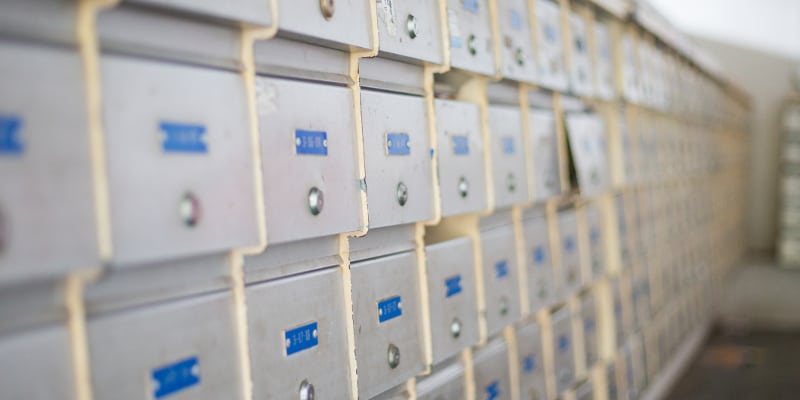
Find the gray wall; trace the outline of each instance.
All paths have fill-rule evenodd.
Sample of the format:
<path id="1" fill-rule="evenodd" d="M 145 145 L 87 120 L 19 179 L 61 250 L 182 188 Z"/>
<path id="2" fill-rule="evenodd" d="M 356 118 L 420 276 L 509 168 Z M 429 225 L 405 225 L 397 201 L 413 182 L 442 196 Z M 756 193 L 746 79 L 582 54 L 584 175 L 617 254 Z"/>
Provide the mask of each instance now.
<path id="1" fill-rule="evenodd" d="M 780 170 L 779 162 L 781 133 L 780 124 L 780 114 L 783 100 L 793 88 L 792 79 L 795 69 L 800 66 L 800 60 L 793 60 L 787 56 L 778 55 L 738 45 L 700 37 L 693 37 L 696 43 L 717 59 L 727 72 L 729 78 L 735 81 L 738 86 L 749 92 L 752 97 L 751 154 L 750 184 L 747 227 L 751 249 L 758 252 L 774 250 L 776 240 L 778 209 L 778 177 Z"/>

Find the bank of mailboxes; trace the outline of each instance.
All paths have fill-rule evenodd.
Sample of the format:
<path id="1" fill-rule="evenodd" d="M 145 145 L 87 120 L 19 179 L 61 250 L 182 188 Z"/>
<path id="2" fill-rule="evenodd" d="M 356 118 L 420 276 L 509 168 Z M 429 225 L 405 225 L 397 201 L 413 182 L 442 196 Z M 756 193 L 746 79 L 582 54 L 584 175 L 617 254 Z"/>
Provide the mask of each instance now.
<path id="1" fill-rule="evenodd" d="M 489 1 L 473 0 L 447 0 L 447 25 L 449 30 L 450 56 L 450 65 L 455 68 L 493 77 L 497 72 L 494 39 L 492 31 L 492 13 Z"/>
<path id="2" fill-rule="evenodd" d="M 482 266 L 481 270 L 483 286 L 486 326 L 488 335 L 492 336 L 498 333 L 504 328 L 520 318 L 521 314 L 519 275 L 515 235 L 512 225 L 500 225 L 488 229 L 481 232 L 480 236 L 482 259 Z"/>
<path id="3" fill-rule="evenodd" d="M 489 107 L 488 114 L 490 130 L 491 165 L 494 190 L 494 209 L 502 209 L 515 204 L 525 203 L 530 197 L 528 186 L 529 181 L 526 154 L 522 114 L 519 106 L 505 105 L 493 105 Z"/>
<path id="4" fill-rule="evenodd" d="M 594 90 L 594 84 L 592 62 L 592 57 L 588 41 L 588 25 L 584 16 L 576 12 L 572 12 L 569 17 L 569 23 L 571 35 L 571 54 L 570 58 L 571 62 L 569 77 L 570 77 L 570 86 L 572 93 L 582 96 L 588 96 L 593 94 Z"/>
<path id="5" fill-rule="evenodd" d="M 553 305 L 558 298 L 555 289 L 555 276 L 551 245 L 549 234 L 547 217 L 543 209 L 531 209 L 525 215 L 523 222 L 523 233 L 527 247 L 524 249 L 527 273 L 527 283 L 529 303 L 528 307 L 531 312 Z"/>
<path id="6" fill-rule="evenodd" d="M 473 369 L 476 398 L 497 399 L 511 398 L 511 386 L 509 368 L 510 370 L 508 351 L 508 346 L 502 338 L 498 338 L 491 341 L 483 347 L 476 349 L 473 353 Z"/>
<path id="7" fill-rule="evenodd" d="M 516 330 L 517 358 L 519 373 L 519 393 L 521 398 L 526 399 L 543 399 L 547 398 L 546 386 L 547 372 L 545 368 L 544 356 L 542 348 L 541 329 L 537 323 L 529 323 L 521 326 Z"/>
<path id="8" fill-rule="evenodd" d="M 543 86 L 556 90 L 565 90 L 568 86 L 568 75 L 565 60 L 560 11 L 558 4 L 551 0 L 536 0 L 535 8 L 537 20 L 538 54 L 538 64 L 539 83 Z"/>
<path id="9" fill-rule="evenodd" d="M 532 26 L 531 22 L 528 2 L 524 0 L 505 0 L 496 2 L 499 32 L 501 36 L 499 40 L 499 50 L 501 61 L 501 73 L 504 78 L 531 83 L 536 83 L 537 74 L 536 57 L 534 51 Z"/>

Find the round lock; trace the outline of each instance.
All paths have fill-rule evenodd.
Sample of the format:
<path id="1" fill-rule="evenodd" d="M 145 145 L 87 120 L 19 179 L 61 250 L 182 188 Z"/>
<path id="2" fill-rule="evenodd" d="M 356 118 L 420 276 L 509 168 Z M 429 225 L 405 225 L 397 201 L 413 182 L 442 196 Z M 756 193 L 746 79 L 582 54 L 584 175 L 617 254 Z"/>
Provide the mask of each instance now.
<path id="1" fill-rule="evenodd" d="M 389 344 L 387 352 L 388 360 L 388 364 L 391 369 L 395 368 L 399 365 L 400 361 L 400 352 L 398 347 L 393 344 Z"/>
<path id="2" fill-rule="evenodd" d="M 201 216 L 201 208 L 199 200 L 193 193 L 187 192 L 182 198 L 179 205 L 179 214 L 182 222 L 188 227 L 193 227 L 198 224 Z"/>
<path id="3" fill-rule="evenodd" d="M 396 197 L 397 201 L 400 206 L 404 206 L 407 202 L 408 198 L 408 189 L 406 185 L 402 182 L 399 182 L 396 189 Z"/>
<path id="4" fill-rule="evenodd" d="M 468 196 L 469 192 L 469 186 L 468 182 L 465 177 L 461 177 L 459 180 L 458 185 L 458 191 L 460 195 L 462 198 L 466 198 Z"/>
<path id="5" fill-rule="evenodd" d="M 522 49 L 521 48 L 517 48 L 515 52 L 515 57 L 516 61 L 519 66 L 523 66 L 524 64 L 524 54 Z"/>
<path id="6" fill-rule="evenodd" d="M 417 27 L 416 18 L 413 14 L 409 14 L 407 18 L 407 22 L 406 26 L 408 35 L 411 39 L 413 39 L 417 37 Z"/>
<path id="7" fill-rule="evenodd" d="M 324 199 L 323 192 L 316 187 L 312 187 L 309 191 L 308 196 L 308 204 L 309 210 L 313 216 L 319 215 L 322 211 L 324 206 Z"/>
<path id="8" fill-rule="evenodd" d="M 300 385 L 299 392 L 299 400 L 314 400 L 315 396 L 315 392 L 313 384 L 310 384 L 307 380 L 303 380 Z"/>
<path id="9" fill-rule="evenodd" d="M 451 334 L 454 339 L 460 338 L 460 334 L 462 329 L 462 325 L 461 321 L 457 318 L 455 318 L 451 321 L 450 330 Z"/>
<path id="10" fill-rule="evenodd" d="M 499 310 L 501 315 L 504 316 L 508 314 L 509 310 L 509 303 L 507 298 L 503 297 L 501 297 L 500 302 L 500 308 Z"/>
<path id="11" fill-rule="evenodd" d="M 477 52 L 476 38 L 474 34 L 470 34 L 468 38 L 467 44 L 467 48 L 468 48 L 470 54 L 474 56 Z"/>
<path id="12" fill-rule="evenodd" d="M 509 172 L 506 178 L 506 182 L 507 190 L 510 192 L 514 192 L 516 189 L 516 179 L 514 174 Z"/>
<path id="13" fill-rule="evenodd" d="M 336 0 L 320 0 L 320 9 L 323 16 L 326 20 L 329 20 L 333 15 L 335 11 L 335 6 L 334 1 Z"/>

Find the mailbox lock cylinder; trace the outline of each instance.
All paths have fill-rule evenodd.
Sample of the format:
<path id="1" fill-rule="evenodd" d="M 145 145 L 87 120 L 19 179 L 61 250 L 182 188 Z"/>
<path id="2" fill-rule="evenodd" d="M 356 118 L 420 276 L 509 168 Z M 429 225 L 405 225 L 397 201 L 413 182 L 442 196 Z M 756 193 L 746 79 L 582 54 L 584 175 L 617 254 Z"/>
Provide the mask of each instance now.
<path id="1" fill-rule="evenodd" d="M 389 344 L 387 352 L 388 360 L 388 364 L 391 369 L 395 369 L 399 365 L 400 361 L 400 352 L 397 346 L 393 344 Z"/>
<path id="2" fill-rule="evenodd" d="M 324 197 L 322 191 L 316 187 L 312 187 L 308 193 L 308 205 L 310 213 L 315 216 L 320 214 L 322 212 L 324 205 Z"/>
<path id="3" fill-rule="evenodd" d="M 335 3 L 334 5 L 335 0 L 320 0 L 320 10 L 324 18 L 328 20 L 332 18 L 335 11 Z"/>
<path id="4" fill-rule="evenodd" d="M 199 200 L 193 193 L 187 192 L 182 198 L 179 205 L 179 213 L 181 221 L 188 227 L 193 227 L 197 225 L 201 216 L 201 208 Z"/>
<path id="5" fill-rule="evenodd" d="M 307 380 L 303 380 L 300 385 L 299 392 L 299 400 L 315 400 L 315 392 L 313 384 L 310 384 Z"/>

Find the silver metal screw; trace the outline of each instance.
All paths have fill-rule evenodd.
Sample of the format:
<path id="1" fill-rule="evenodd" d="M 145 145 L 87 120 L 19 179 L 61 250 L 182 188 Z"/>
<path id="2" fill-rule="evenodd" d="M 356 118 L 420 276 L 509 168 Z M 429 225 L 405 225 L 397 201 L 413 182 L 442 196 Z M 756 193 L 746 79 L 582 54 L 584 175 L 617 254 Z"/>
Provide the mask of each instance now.
<path id="1" fill-rule="evenodd" d="M 460 335 L 462 329 L 462 325 L 461 321 L 457 318 L 455 318 L 451 321 L 450 330 L 452 336 L 457 339 Z"/>
<path id="2" fill-rule="evenodd" d="M 309 191 L 308 196 L 308 204 L 311 214 L 315 216 L 320 214 L 322 212 L 324 205 L 324 197 L 323 192 L 316 187 L 312 187 Z"/>
<path id="3" fill-rule="evenodd" d="M 334 1 L 336 0 L 320 0 L 320 9 L 323 16 L 326 20 L 329 20 L 333 15 L 335 11 L 335 6 Z"/>
<path id="4" fill-rule="evenodd" d="M 395 368 L 399 365 L 400 361 L 400 352 L 398 347 L 393 344 L 389 344 L 387 352 L 388 358 L 388 364 L 391 369 Z"/>
<path id="5" fill-rule="evenodd" d="M 474 34 L 470 34 L 468 38 L 467 45 L 469 51 L 471 55 L 475 56 L 477 52 L 476 39 L 476 38 Z"/>
<path id="6" fill-rule="evenodd" d="M 396 189 L 396 198 L 400 206 L 404 206 L 407 202 L 408 198 L 408 189 L 406 185 L 402 182 L 399 182 Z"/>
<path id="7" fill-rule="evenodd" d="M 407 18 L 407 23 L 406 28 L 407 26 L 407 32 L 410 38 L 413 39 L 417 37 L 417 30 L 416 19 L 414 15 L 413 14 L 409 14 Z"/>
<path id="8" fill-rule="evenodd" d="M 300 400 L 315 400 L 315 390 L 313 384 L 311 384 L 306 380 L 302 380 L 299 390 L 299 396 Z"/>
<path id="9" fill-rule="evenodd" d="M 179 214 L 182 222 L 189 227 L 193 227 L 197 225 L 201 216 L 201 208 L 200 203 L 196 196 L 192 192 L 187 192 L 182 198 L 179 204 Z"/>
<path id="10" fill-rule="evenodd" d="M 469 192 L 469 186 L 468 182 L 465 177 L 462 176 L 459 180 L 458 185 L 458 189 L 459 193 L 462 198 L 466 198 L 468 196 Z"/>

